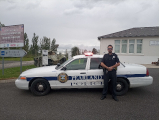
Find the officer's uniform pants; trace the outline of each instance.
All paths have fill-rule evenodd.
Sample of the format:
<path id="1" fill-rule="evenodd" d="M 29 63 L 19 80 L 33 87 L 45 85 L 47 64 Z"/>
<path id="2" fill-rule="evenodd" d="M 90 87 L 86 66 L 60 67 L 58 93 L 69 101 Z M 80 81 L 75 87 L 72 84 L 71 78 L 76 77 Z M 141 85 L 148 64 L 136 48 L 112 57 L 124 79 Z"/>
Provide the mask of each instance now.
<path id="1" fill-rule="evenodd" d="M 108 85 L 109 79 L 111 79 L 110 84 L 111 82 L 111 88 L 112 96 L 115 97 L 116 95 L 116 91 L 115 93 L 116 89 L 116 83 L 117 79 L 116 74 L 116 70 L 113 69 L 112 71 L 107 71 L 109 72 L 104 71 L 104 84 L 103 93 L 102 93 L 105 97 L 107 94 L 108 89 Z"/>

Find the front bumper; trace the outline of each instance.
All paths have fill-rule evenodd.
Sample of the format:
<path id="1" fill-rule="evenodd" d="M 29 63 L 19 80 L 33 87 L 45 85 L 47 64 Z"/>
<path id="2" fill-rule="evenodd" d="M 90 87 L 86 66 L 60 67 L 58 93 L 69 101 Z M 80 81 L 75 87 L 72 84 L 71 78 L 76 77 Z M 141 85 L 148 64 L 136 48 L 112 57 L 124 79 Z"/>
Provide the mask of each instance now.
<path id="1" fill-rule="evenodd" d="M 130 83 L 130 88 L 144 86 L 151 85 L 153 82 L 153 77 L 149 76 L 145 76 L 147 77 L 136 77 L 128 78 Z"/>
<path id="2" fill-rule="evenodd" d="M 15 82 L 16 87 L 20 89 L 29 90 L 29 82 L 27 80 L 23 80 L 17 79 Z"/>

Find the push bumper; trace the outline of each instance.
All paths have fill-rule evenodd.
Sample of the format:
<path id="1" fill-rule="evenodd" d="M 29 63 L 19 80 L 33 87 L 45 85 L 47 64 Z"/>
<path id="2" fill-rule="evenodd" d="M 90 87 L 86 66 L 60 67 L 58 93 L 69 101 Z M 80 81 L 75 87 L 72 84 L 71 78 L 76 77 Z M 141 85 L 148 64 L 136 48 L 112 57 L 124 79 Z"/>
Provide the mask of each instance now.
<path id="1" fill-rule="evenodd" d="M 29 90 L 29 82 L 25 80 L 23 80 L 17 79 L 15 82 L 16 87 L 20 89 Z"/>
<path id="2" fill-rule="evenodd" d="M 145 77 L 134 77 L 136 78 L 132 77 L 134 78 L 129 78 L 130 86 L 130 88 L 144 86 L 151 85 L 153 82 L 153 78 L 151 76 L 147 76 Z"/>

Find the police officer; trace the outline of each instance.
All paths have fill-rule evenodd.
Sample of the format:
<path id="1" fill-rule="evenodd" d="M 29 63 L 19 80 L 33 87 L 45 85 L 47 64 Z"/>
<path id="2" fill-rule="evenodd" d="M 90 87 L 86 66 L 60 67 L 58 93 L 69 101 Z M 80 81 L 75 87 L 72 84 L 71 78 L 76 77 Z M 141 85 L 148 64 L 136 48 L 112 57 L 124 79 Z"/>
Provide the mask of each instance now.
<path id="1" fill-rule="evenodd" d="M 109 79 L 111 79 L 112 93 L 112 97 L 115 101 L 119 101 L 118 100 L 116 96 L 116 83 L 117 79 L 116 74 L 116 70 L 117 66 L 121 65 L 120 64 L 118 56 L 114 53 L 112 53 L 113 47 L 112 45 L 108 45 L 107 50 L 108 48 L 108 54 L 106 54 L 104 55 L 100 65 L 104 68 L 104 86 L 102 94 L 101 100 L 105 99 L 107 94 L 108 89 L 108 85 Z"/>

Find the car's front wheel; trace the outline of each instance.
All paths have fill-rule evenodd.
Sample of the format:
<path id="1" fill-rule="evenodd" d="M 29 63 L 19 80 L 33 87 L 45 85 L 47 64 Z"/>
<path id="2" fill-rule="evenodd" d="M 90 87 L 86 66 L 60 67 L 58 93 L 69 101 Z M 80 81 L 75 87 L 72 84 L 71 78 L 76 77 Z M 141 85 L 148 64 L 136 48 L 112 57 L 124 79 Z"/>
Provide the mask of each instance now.
<path id="1" fill-rule="evenodd" d="M 50 83 L 49 85 L 48 81 L 44 80 L 46 79 L 39 78 L 35 80 L 34 80 L 31 85 L 30 89 L 33 94 L 38 96 L 42 96 L 48 94 L 50 90 Z"/>

